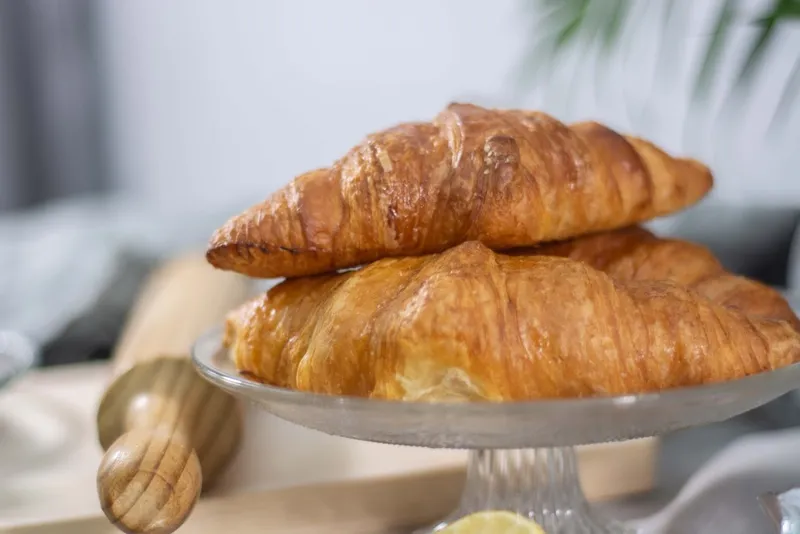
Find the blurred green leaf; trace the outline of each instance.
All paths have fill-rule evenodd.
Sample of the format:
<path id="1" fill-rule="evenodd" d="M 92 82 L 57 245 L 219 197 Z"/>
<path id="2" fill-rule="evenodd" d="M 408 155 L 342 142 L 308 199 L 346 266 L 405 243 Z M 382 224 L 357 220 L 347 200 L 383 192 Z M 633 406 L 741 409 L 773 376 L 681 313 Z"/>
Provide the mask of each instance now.
<path id="1" fill-rule="evenodd" d="M 573 38 L 577 36 L 577 32 L 581 27 L 585 20 L 586 12 L 589 5 L 589 0 L 572 0 L 574 1 L 564 3 L 565 8 L 561 8 L 567 11 L 566 22 L 561 29 L 557 31 L 554 46 L 558 49 L 571 42 Z"/>
<path id="2" fill-rule="evenodd" d="M 546 13 L 546 15 L 537 17 L 537 23 L 531 31 L 534 34 L 548 33 L 536 38 L 535 44 L 529 47 L 525 54 L 527 64 L 525 70 L 531 72 L 530 62 L 546 63 L 570 47 L 592 43 L 599 33 L 605 49 L 609 49 L 615 45 L 620 35 L 628 12 L 633 0 L 604 0 L 600 2 L 588 0 L 540 0 L 536 2 L 526 2 L 528 10 L 533 6 L 531 13 Z M 545 58 L 544 53 L 549 53 L 551 57 Z"/>
<path id="3" fill-rule="evenodd" d="M 776 126 L 783 123 L 791 114 L 791 108 L 800 95 L 800 57 L 798 57 L 795 62 L 775 110 L 771 124 L 773 131 Z"/>
<path id="4" fill-rule="evenodd" d="M 520 74 L 520 84 L 524 87 L 534 82 L 538 74 L 551 65 L 558 52 L 555 48 L 554 37 L 563 26 L 565 17 L 571 16 L 563 8 L 565 4 L 559 3 L 555 5 L 549 1 L 544 0 L 540 2 L 526 2 L 525 6 L 529 9 L 529 13 L 534 17 L 531 29 L 531 33 L 538 36 L 528 46 L 523 54 L 522 67 Z"/>
<path id="5" fill-rule="evenodd" d="M 776 9 L 775 13 L 777 17 L 783 19 L 800 18 L 800 0 L 785 0 L 780 2 Z"/>
<path id="6" fill-rule="evenodd" d="M 764 22 L 759 32 L 757 37 L 751 45 L 750 50 L 737 78 L 737 85 L 741 85 L 750 79 L 754 70 L 759 63 L 774 33 L 776 19 L 771 19 Z"/>
<path id="7" fill-rule="evenodd" d="M 608 49 L 614 45 L 619 40 L 624 23 L 631 8 L 631 4 L 630 0 L 608 0 L 607 5 L 612 5 L 604 22 L 604 28 L 602 33 L 604 46 Z"/>
<path id="8" fill-rule="evenodd" d="M 694 98 L 698 100 L 707 96 L 713 81 L 712 79 L 715 73 L 728 38 L 734 19 L 736 0 L 725 0 L 723 4 L 720 6 L 713 32 L 707 48 L 695 82 L 694 93 Z"/>
<path id="9" fill-rule="evenodd" d="M 750 50 L 738 76 L 737 84 L 741 85 L 750 80 L 753 73 L 759 64 L 768 46 L 774 37 L 776 31 L 781 24 L 800 18 L 800 0 L 773 0 L 771 8 L 767 10 L 766 14 L 753 22 L 760 27 L 758 34 L 751 46 Z"/>
<path id="10" fill-rule="evenodd" d="M 525 55 L 525 71 L 537 73 L 542 65 L 550 66 L 565 49 L 583 46 L 582 53 L 598 53 L 598 57 L 607 57 L 622 46 L 627 21 L 632 15 L 635 0 L 541 0 L 526 3 L 531 12 L 546 13 L 530 31 L 537 36 L 536 45 L 530 48 Z M 729 96 L 743 91 L 754 78 L 767 50 L 774 40 L 777 30 L 785 24 L 800 22 L 800 0 L 772 0 L 763 15 L 753 22 L 759 28 L 749 45 L 745 58 L 740 67 Z M 718 69 L 730 44 L 734 29 L 738 22 L 737 15 L 738 0 L 722 0 L 716 13 L 712 35 L 704 52 L 694 83 L 692 98 L 694 102 L 700 102 L 707 97 L 714 84 Z M 660 42 L 658 60 L 664 59 L 664 50 L 673 50 L 675 41 L 685 37 L 685 29 L 678 24 L 670 24 L 678 5 L 677 0 L 662 0 L 665 8 L 656 10 L 663 19 L 657 38 Z M 800 95 L 800 65 L 796 64 L 782 92 L 776 112 L 784 114 Z M 687 0 L 680 4 L 688 11 L 698 4 Z M 645 18 L 645 10 L 638 9 L 637 15 Z M 527 82 L 533 81 L 529 75 Z"/>

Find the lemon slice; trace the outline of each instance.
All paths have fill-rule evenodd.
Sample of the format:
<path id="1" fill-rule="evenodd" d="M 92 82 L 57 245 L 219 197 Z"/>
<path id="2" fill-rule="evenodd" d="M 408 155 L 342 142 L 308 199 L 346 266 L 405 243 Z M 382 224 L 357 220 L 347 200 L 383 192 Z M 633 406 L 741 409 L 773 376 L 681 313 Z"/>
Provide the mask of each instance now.
<path id="1" fill-rule="evenodd" d="M 517 514 L 506 511 L 487 511 L 472 514 L 461 519 L 441 530 L 436 534 L 546 534 L 542 528 L 536 523 Z"/>

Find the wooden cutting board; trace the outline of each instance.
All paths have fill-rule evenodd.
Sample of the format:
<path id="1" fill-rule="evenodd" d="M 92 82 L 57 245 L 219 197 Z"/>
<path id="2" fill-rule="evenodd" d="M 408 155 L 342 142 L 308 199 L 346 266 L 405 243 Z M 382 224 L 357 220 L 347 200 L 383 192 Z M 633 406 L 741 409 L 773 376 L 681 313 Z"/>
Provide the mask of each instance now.
<path id="1" fill-rule="evenodd" d="M 246 413 L 243 449 L 212 494 L 201 499 L 189 520 L 179 533 L 216 534 L 226 530 L 245 534 L 249 532 L 373 534 L 390 533 L 407 524 L 422 524 L 447 514 L 458 498 L 464 474 L 465 452 L 392 446 L 336 438 L 283 422 L 254 408 Z M 0 395 L 0 531 L 18 534 L 116 534 L 99 509 L 95 485 L 96 468 L 102 453 L 94 435 L 96 402 L 108 379 L 110 369 L 100 363 L 33 371 Z M 583 485 L 590 499 L 601 500 L 650 490 L 654 482 L 657 446 L 655 439 L 580 448 L 579 457 Z"/>
<path id="2" fill-rule="evenodd" d="M 365 481 L 335 483 L 269 492 L 245 493 L 223 498 L 208 498 L 200 501 L 193 513 L 178 532 L 190 534 L 217 534 L 221 532 L 251 533 L 310 534 L 334 533 L 341 534 L 374 534 L 407 532 L 417 526 L 432 522 L 441 516 L 441 510 L 451 509 L 457 503 L 460 478 L 458 473 L 443 471 L 419 476 L 404 476 Z M 114 534 L 118 531 L 101 517 L 91 517 L 53 523 L 17 527 L 3 531 L 12 534 Z"/>
<path id="3" fill-rule="evenodd" d="M 228 531 L 244 534 L 278 533 L 283 534 L 401 534 L 441 519 L 457 505 L 464 479 L 463 470 L 458 467 L 434 468 L 422 473 L 375 477 L 341 482 L 327 483 L 269 491 L 235 492 L 229 495 L 206 498 L 200 501 L 190 518 L 178 531 L 189 534 L 215 534 Z M 653 460 L 651 443 L 642 440 L 614 445 L 584 448 L 580 456 L 587 493 L 595 498 L 647 490 L 652 480 L 644 473 Z M 119 532 L 101 515 L 55 522 L 24 525 L 0 531 L 10 534 L 112 534 Z"/>

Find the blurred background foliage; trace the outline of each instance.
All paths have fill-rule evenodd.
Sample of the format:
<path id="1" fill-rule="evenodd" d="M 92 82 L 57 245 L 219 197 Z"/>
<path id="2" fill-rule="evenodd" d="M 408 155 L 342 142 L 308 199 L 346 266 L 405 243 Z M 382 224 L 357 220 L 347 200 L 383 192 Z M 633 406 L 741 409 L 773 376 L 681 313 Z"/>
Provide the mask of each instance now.
<path id="1" fill-rule="evenodd" d="M 681 43 L 690 11 L 696 8 L 695 2 L 623 0 L 538 0 L 524 4 L 524 15 L 529 25 L 529 43 L 523 60 L 521 86 L 525 90 L 552 74 L 552 69 L 571 53 L 585 59 L 592 56 L 601 63 L 633 46 L 633 37 L 646 33 L 649 40 L 655 41 L 657 52 L 655 62 L 660 83 L 669 83 L 674 69 L 683 62 Z M 690 96 L 693 113 L 703 108 L 713 89 L 719 85 L 719 66 L 732 47 L 735 29 L 749 29 L 745 36 L 746 48 L 737 61 L 734 79 L 727 83 L 722 108 L 728 112 L 741 98 L 749 98 L 755 79 L 770 75 L 764 66 L 766 54 L 775 43 L 777 35 L 785 26 L 800 24 L 800 0 L 769 0 L 761 11 L 753 17 L 744 0 L 721 0 L 712 7 L 712 32 L 694 70 Z M 769 129 L 776 132 L 800 95 L 800 50 L 798 50 L 793 66 L 775 103 Z M 585 67 L 586 61 L 578 61 L 577 68 Z"/>

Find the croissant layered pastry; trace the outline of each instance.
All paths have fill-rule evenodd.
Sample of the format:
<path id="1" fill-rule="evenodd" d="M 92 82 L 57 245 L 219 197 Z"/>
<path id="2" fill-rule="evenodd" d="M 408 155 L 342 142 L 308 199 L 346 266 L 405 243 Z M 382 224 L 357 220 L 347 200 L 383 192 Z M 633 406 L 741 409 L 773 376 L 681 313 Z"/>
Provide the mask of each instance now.
<path id="1" fill-rule="evenodd" d="M 224 340 L 238 368 L 270 384 L 311 392 L 391 399 L 441 401 L 487 400 L 496 401 L 638 393 L 728 380 L 781 367 L 800 360 L 800 335 L 787 321 L 750 316 L 715 302 L 673 279 L 649 280 L 634 275 L 616 279 L 580 260 L 539 254 L 502 255 L 473 240 L 436 254 L 379 260 L 358 270 L 286 280 L 229 315 Z"/>
<path id="2" fill-rule="evenodd" d="M 451 104 L 430 122 L 405 123 L 371 135 L 328 168 L 314 170 L 300 176 L 262 202 L 230 220 L 212 236 L 206 259 L 217 268 L 231 270 L 253 277 L 295 277 L 325 273 L 389 257 L 414 256 L 440 252 L 464 242 L 478 241 L 495 250 L 538 244 L 626 226 L 683 209 L 702 199 L 713 186 L 709 168 L 694 160 L 674 158 L 646 140 L 622 134 L 593 121 L 566 125 L 543 112 L 487 109 L 469 104 Z"/>
<path id="3" fill-rule="evenodd" d="M 467 104 L 451 104 L 429 123 L 407 123 L 370 135 L 330 167 L 303 174 L 265 200 L 226 222 L 212 237 L 206 255 L 211 265 L 253 277 L 285 277 L 284 281 L 229 314 L 223 342 L 240 371 L 268 384 L 310 392 L 398 400 L 449 401 L 505 401 L 640 393 L 730 380 L 796 363 L 800 360 L 800 322 L 780 293 L 756 281 L 729 273 L 707 248 L 686 241 L 659 238 L 638 224 L 689 207 L 705 196 L 713 186 L 712 174 L 701 162 L 672 156 L 642 138 L 620 134 L 594 121 L 567 125 L 541 112 L 487 109 Z"/>
<path id="4" fill-rule="evenodd" d="M 535 248 L 510 251 L 511 254 L 539 254 L 565 257 L 584 262 L 620 280 L 669 280 L 684 285 L 716 303 L 753 316 L 785 320 L 800 332 L 800 321 L 784 297 L 775 289 L 754 280 L 728 272 L 710 250 L 701 245 L 683 240 L 662 238 L 639 226 L 633 226 L 612 231 L 583 236 L 566 241 L 546 244 Z"/>

